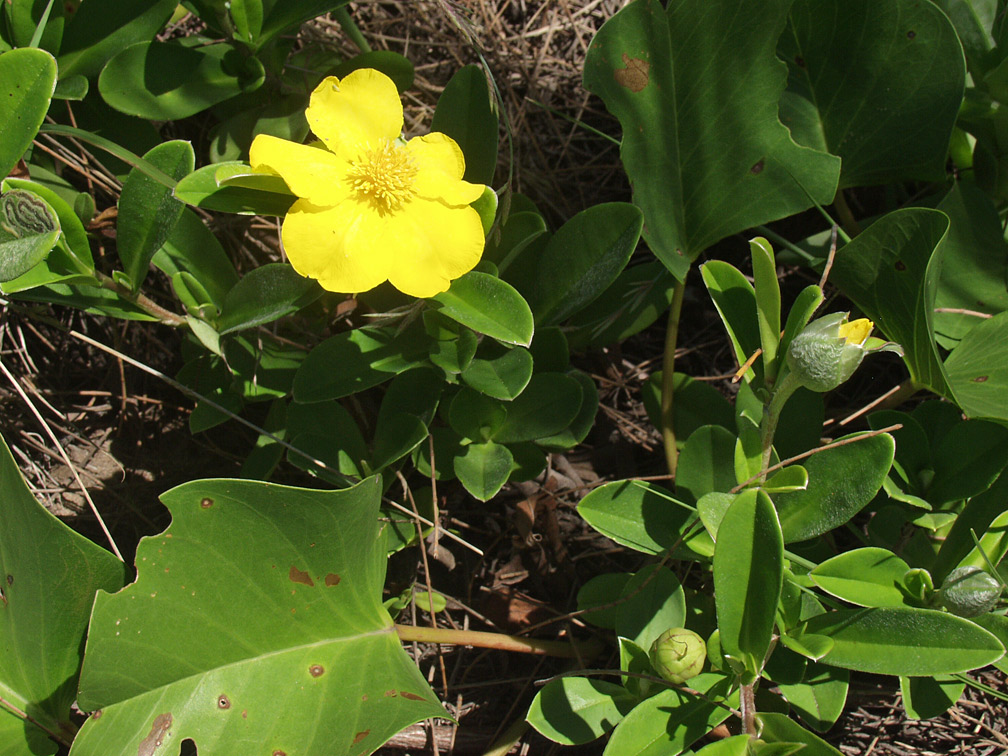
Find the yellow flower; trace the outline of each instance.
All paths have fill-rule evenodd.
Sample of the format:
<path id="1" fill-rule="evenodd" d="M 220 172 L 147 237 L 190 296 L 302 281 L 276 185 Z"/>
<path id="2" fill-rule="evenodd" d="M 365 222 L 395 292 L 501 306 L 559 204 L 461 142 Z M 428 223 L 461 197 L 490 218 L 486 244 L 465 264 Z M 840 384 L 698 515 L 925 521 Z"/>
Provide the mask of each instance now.
<path id="1" fill-rule="evenodd" d="M 249 153 L 252 168 L 280 175 L 297 198 L 282 224 L 282 243 L 291 264 L 302 276 L 314 278 L 328 291 L 355 293 L 366 291 L 387 280 L 406 295 L 427 298 L 447 289 L 451 281 L 472 269 L 482 256 L 485 240 L 480 217 L 470 204 L 480 197 L 484 187 L 464 181 L 464 156 L 456 143 L 441 132 L 402 141 L 403 109 L 396 87 L 389 77 L 373 69 L 360 69 L 341 79 L 329 76 L 313 91 L 305 117 L 320 143 L 303 145 L 266 135 L 256 136 Z"/>
<path id="2" fill-rule="evenodd" d="M 844 339 L 848 343 L 862 346 L 870 335 L 874 325 L 868 318 L 861 318 L 840 324 L 838 331 L 838 336 Z"/>

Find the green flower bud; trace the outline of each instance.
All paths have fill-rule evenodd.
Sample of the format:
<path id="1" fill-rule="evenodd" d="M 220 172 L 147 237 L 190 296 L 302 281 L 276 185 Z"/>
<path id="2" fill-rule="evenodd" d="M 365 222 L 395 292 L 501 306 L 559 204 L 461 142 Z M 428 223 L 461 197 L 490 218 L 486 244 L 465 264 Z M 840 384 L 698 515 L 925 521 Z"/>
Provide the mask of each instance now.
<path id="1" fill-rule="evenodd" d="M 1002 590 L 999 582 L 985 571 L 975 566 L 964 566 L 953 569 L 943 582 L 940 592 L 941 603 L 953 614 L 963 617 L 972 617 L 987 613 L 996 605 Z"/>
<path id="2" fill-rule="evenodd" d="M 786 358 L 788 367 L 802 385 L 813 391 L 825 392 L 837 387 L 848 379 L 860 364 L 867 350 L 866 345 L 874 323 L 864 318 L 848 322 L 848 313 L 834 313 L 813 321 L 794 337 L 789 346 Z"/>
<path id="3" fill-rule="evenodd" d="M 670 682 L 680 684 L 694 677 L 702 671 L 707 652 L 704 639 L 694 632 L 684 628 L 672 628 L 662 633 L 652 644 L 649 655 L 652 665 L 659 675 Z"/>

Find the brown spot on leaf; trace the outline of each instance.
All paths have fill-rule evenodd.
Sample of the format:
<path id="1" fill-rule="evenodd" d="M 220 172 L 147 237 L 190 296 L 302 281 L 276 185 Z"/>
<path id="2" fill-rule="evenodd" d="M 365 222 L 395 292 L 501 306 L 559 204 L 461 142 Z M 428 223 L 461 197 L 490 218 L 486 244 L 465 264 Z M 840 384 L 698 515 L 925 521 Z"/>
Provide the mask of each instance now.
<path id="1" fill-rule="evenodd" d="M 12 585 L 14 581 L 14 578 L 12 574 L 7 574 L 6 577 L 6 581 L 8 586 Z"/>
<path id="2" fill-rule="evenodd" d="M 172 713 L 164 713 L 159 715 L 155 718 L 150 731 L 146 738 L 140 743 L 138 750 L 138 756 L 153 756 L 156 750 L 163 742 L 165 737 L 172 726 L 173 718 Z"/>
<path id="3" fill-rule="evenodd" d="M 217 704 L 218 708 L 223 709 L 228 709 L 231 707 L 231 703 L 227 695 L 221 694 L 217 700 Z"/>
<path id="4" fill-rule="evenodd" d="M 303 584 L 313 588 L 315 584 L 308 572 L 297 569 L 295 565 L 291 565 L 289 572 L 289 580 L 293 582 Z"/>
<path id="5" fill-rule="evenodd" d="M 895 269 L 898 271 L 905 271 L 906 269 L 906 265 L 901 260 L 897 260 L 894 265 Z"/>
<path id="6" fill-rule="evenodd" d="M 363 693 L 361 701 L 367 701 L 368 699 L 368 695 Z"/>
<path id="7" fill-rule="evenodd" d="M 92 719 L 97 719 L 101 717 L 103 713 L 103 709 L 99 709 L 95 711 L 90 715 Z"/>
<path id="8" fill-rule="evenodd" d="M 241 714 L 241 716 L 243 719 L 247 719 L 247 710 L 243 710 Z"/>
<path id="9" fill-rule="evenodd" d="M 356 734 L 353 741 L 352 740 L 352 745 L 356 745 L 364 739 L 370 734 L 370 730 L 365 730 L 357 733 Z"/>
<path id="10" fill-rule="evenodd" d="M 644 60 L 630 57 L 624 53 L 622 57 L 625 68 L 614 70 L 614 77 L 617 83 L 635 93 L 642 91 L 649 84 L 649 75 L 650 63 Z"/>
<path id="11" fill-rule="evenodd" d="M 913 30 L 909 30 L 906 35 L 908 39 L 914 39 L 916 36 L 916 32 Z"/>
<path id="12" fill-rule="evenodd" d="M 385 697 L 395 697 L 396 695 L 396 691 L 394 690 L 387 690 L 383 693 Z"/>
<path id="13" fill-rule="evenodd" d="M 277 749 L 273 751 L 271 756 L 287 756 L 286 752 L 282 750 L 278 749 Z"/>
<path id="14" fill-rule="evenodd" d="M 421 696 L 407 691 L 400 691 L 400 696 L 409 700 L 422 701 L 426 700 Z"/>
<path id="15" fill-rule="evenodd" d="M 982 383 L 987 381 L 990 377 L 987 375 L 981 375 L 972 379 L 972 382 L 978 383 Z"/>
<path id="16" fill-rule="evenodd" d="M 314 677 L 319 677 L 323 675 L 325 671 L 323 665 L 314 664 L 309 667 L 309 673 Z"/>
<path id="17" fill-rule="evenodd" d="M 794 57 L 795 64 L 804 69 L 806 66 L 806 61 L 802 56 L 798 55 Z"/>
<path id="18" fill-rule="evenodd" d="M 205 497 L 200 501 L 200 507 L 204 509 L 208 509 L 213 506 L 214 502 L 213 498 Z"/>
<path id="19" fill-rule="evenodd" d="M 328 573 L 325 577 L 324 581 L 326 586 L 331 587 L 337 586 L 341 580 L 340 576 L 334 573 Z"/>
<path id="20" fill-rule="evenodd" d="M 765 163 L 764 159 L 761 159 L 750 168 L 750 172 L 755 175 L 759 174 L 763 171 Z"/>

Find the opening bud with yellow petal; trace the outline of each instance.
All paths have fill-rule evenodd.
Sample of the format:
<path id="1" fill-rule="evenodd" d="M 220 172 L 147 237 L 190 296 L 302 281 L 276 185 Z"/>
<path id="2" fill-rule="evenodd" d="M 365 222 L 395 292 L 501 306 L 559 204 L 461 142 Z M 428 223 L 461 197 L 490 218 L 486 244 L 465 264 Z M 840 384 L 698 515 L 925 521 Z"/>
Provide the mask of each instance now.
<path id="1" fill-rule="evenodd" d="M 652 644 L 649 654 L 649 658 L 654 668 L 662 678 L 676 684 L 680 684 L 698 675 L 702 670 L 707 653 L 705 642 L 702 637 L 690 630 L 683 628 L 671 628 L 662 633 Z"/>
<path id="2" fill-rule="evenodd" d="M 794 337 L 789 347 L 786 359 L 788 367 L 802 385 L 811 390 L 819 392 L 829 391 L 847 380 L 860 364 L 868 349 L 867 344 L 874 323 L 864 318 L 848 322 L 848 313 L 834 313 L 813 321 Z"/>

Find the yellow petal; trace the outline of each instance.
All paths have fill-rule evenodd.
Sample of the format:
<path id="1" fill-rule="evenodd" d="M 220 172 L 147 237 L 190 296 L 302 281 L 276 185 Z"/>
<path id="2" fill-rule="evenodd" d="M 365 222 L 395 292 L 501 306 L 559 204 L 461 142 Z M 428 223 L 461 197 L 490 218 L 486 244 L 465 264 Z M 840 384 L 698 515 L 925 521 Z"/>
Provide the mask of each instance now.
<path id="1" fill-rule="evenodd" d="M 265 170 L 279 175 L 294 194 L 317 205 L 335 205 L 348 195 L 348 191 L 343 178 L 348 168 L 347 162 L 323 148 L 303 145 L 267 135 L 257 135 L 250 149 L 250 163 L 254 170 Z"/>
<path id="2" fill-rule="evenodd" d="M 483 194 L 483 186 L 461 180 L 465 170 L 464 156 L 456 142 L 446 135 L 438 132 L 410 139 L 406 146 L 417 169 L 414 187 L 419 196 L 426 199 L 438 199 L 450 205 L 467 205 L 475 201 Z"/>
<path id="3" fill-rule="evenodd" d="M 369 144 L 375 146 L 382 140 L 393 140 L 399 136 L 403 127 L 403 108 L 395 84 L 384 74 L 372 69 L 359 69 L 349 74 L 341 80 L 335 77 L 327 77 L 312 93 L 306 117 L 313 133 L 320 138 L 327 148 L 349 160 L 354 159 L 359 149 Z"/>
<path id="4" fill-rule="evenodd" d="M 838 335 L 849 343 L 861 345 L 865 342 L 870 334 L 874 324 L 867 317 L 855 320 L 839 325 Z"/>
<path id="5" fill-rule="evenodd" d="M 395 250 L 392 246 L 383 242 L 387 227 L 385 220 L 366 205 L 349 199 L 333 207 L 318 207 L 302 200 L 295 203 L 287 214 L 282 227 L 282 238 L 284 249 L 292 266 L 303 276 L 317 279 L 323 288 L 335 292 L 356 293 L 369 290 L 386 280 L 393 265 Z"/>
<path id="6" fill-rule="evenodd" d="M 390 282 L 403 293 L 420 298 L 430 297 L 447 289 L 451 281 L 472 269 L 482 256 L 485 240 L 478 212 L 467 206 L 453 208 L 436 201 L 417 200 L 404 206 L 400 212 L 387 218 L 389 229 L 386 237 L 390 243 L 394 240 L 398 247 L 389 275 Z"/>

